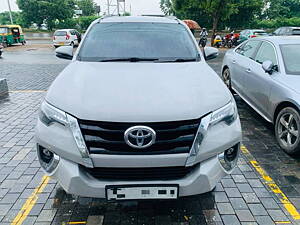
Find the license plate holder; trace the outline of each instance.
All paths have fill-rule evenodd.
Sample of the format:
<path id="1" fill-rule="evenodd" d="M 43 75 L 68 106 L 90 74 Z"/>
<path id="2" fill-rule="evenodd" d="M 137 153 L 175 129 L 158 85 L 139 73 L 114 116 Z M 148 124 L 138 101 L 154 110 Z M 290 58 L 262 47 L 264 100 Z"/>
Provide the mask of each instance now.
<path id="1" fill-rule="evenodd" d="M 139 200 L 164 199 L 177 199 L 179 195 L 179 187 L 178 185 L 174 185 L 170 184 L 172 185 L 112 185 L 106 186 L 106 199 L 109 201 L 135 200 Z"/>

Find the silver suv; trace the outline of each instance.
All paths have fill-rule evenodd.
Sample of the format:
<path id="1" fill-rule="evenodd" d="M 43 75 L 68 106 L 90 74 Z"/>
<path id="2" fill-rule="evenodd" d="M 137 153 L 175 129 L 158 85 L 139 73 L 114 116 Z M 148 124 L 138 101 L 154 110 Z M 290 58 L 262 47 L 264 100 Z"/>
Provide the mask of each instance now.
<path id="1" fill-rule="evenodd" d="M 241 138 L 241 127 L 235 102 L 231 94 L 217 74 L 208 66 L 205 60 L 216 57 L 219 52 L 214 48 L 205 48 L 205 58 L 197 45 L 196 41 L 186 25 L 178 19 L 157 17 L 109 17 L 92 22 L 80 46 L 74 55 L 70 46 L 61 47 L 56 50 L 57 56 L 63 58 L 73 58 L 71 62 L 52 84 L 42 104 L 36 129 L 37 151 L 41 165 L 48 175 L 54 177 L 67 192 L 82 196 L 102 198 L 109 200 L 146 199 L 173 199 L 183 196 L 194 195 L 211 191 L 224 176 L 231 172 L 236 164 Z"/>

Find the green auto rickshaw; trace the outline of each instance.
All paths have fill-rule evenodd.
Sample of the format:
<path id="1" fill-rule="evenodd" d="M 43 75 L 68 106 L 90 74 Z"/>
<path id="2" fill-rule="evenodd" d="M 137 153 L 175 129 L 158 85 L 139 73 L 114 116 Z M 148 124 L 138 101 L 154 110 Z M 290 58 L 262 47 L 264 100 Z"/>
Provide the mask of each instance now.
<path id="1" fill-rule="evenodd" d="M 4 46 L 4 47 L 19 43 L 23 44 L 23 46 L 26 42 L 22 30 L 21 26 L 17 25 L 0 25 L 0 44 L 1 42 Z"/>

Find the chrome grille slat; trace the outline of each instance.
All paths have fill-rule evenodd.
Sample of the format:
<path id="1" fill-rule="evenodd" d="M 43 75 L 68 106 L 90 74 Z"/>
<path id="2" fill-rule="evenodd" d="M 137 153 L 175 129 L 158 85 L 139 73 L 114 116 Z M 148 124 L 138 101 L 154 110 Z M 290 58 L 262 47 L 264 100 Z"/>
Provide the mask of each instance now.
<path id="1" fill-rule="evenodd" d="M 81 130 L 87 146 L 91 154 L 167 154 L 188 153 L 191 147 L 200 123 L 200 119 L 195 120 L 169 122 L 147 123 L 128 123 L 106 122 L 78 120 Z M 156 131 L 156 143 L 145 149 L 135 149 L 127 145 L 124 140 L 124 132 L 129 128 L 138 125 L 148 126 Z"/>

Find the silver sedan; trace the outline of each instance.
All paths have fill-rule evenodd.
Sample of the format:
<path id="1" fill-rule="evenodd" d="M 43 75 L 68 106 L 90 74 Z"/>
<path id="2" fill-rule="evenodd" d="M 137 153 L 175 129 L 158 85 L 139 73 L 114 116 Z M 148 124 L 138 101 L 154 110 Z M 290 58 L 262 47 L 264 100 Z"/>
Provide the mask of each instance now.
<path id="1" fill-rule="evenodd" d="M 275 125 L 275 133 L 277 141 L 283 150 L 287 153 L 294 156 L 300 154 L 300 139 L 299 135 L 300 119 L 300 37 L 263 37 L 252 39 L 227 52 L 224 59 L 222 69 L 222 78 L 227 86 L 236 93 L 264 118 Z"/>

